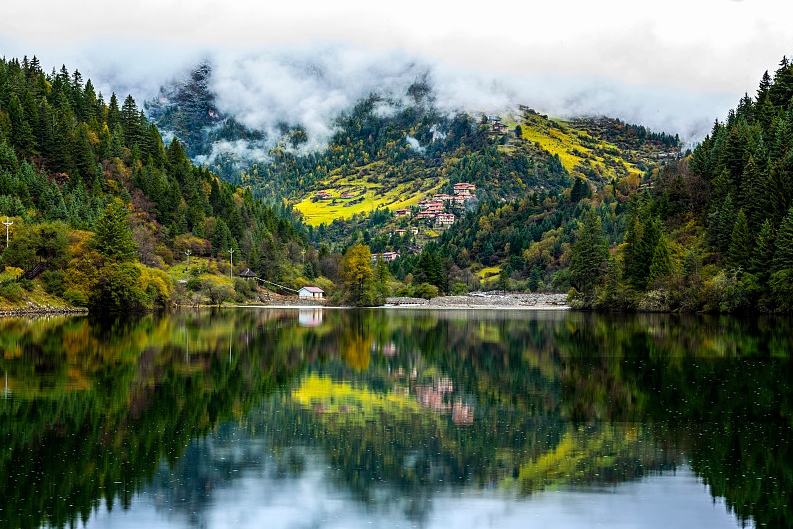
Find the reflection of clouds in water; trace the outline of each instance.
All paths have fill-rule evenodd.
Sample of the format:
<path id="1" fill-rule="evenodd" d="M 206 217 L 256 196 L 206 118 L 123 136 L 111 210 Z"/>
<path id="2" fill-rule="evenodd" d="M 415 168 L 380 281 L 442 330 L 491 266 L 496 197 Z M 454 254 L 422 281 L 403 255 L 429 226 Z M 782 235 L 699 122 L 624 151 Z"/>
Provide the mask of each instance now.
<path id="1" fill-rule="evenodd" d="M 675 474 L 656 475 L 639 481 L 615 486 L 582 488 L 537 493 L 526 499 L 518 499 L 499 491 L 470 488 L 455 492 L 441 491 L 431 498 L 417 498 L 411 501 L 425 502 L 428 510 L 420 522 L 405 515 L 410 508 L 411 497 L 394 497 L 398 492 L 383 487 L 382 497 L 389 497 L 389 503 L 366 506 L 354 499 L 351 493 L 335 486 L 330 476 L 332 472 L 322 456 L 308 452 L 303 473 L 282 477 L 266 471 L 266 466 L 250 469 L 214 492 L 212 499 L 198 515 L 199 526 L 215 529 L 280 528 L 287 529 L 308 527 L 323 528 L 422 527 L 428 529 L 496 528 L 503 529 L 534 527 L 580 528 L 597 527 L 624 528 L 735 528 L 736 522 L 721 499 L 713 501 L 707 490 L 688 467 L 679 467 Z M 190 527 L 195 525 L 184 512 L 176 516 L 165 508 L 155 509 L 150 493 L 136 496 L 128 512 L 117 508 L 110 512 L 100 509 L 87 524 L 86 528 L 131 528 Z"/>

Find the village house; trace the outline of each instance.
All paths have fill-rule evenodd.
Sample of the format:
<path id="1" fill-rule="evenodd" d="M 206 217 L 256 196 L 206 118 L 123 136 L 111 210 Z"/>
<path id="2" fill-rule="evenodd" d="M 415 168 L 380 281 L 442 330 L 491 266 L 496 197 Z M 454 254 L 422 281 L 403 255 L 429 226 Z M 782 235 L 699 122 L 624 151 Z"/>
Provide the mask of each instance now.
<path id="1" fill-rule="evenodd" d="M 380 258 L 387 262 L 393 261 L 400 257 L 400 254 L 397 252 L 388 251 L 390 252 L 385 252 L 381 254 L 372 254 L 372 262 L 377 262 Z"/>
<path id="2" fill-rule="evenodd" d="M 402 216 L 410 217 L 411 213 L 410 209 L 404 208 L 400 209 L 395 210 L 395 213 L 396 217 L 404 217 Z"/>
<path id="3" fill-rule="evenodd" d="M 398 236 L 404 236 L 407 232 L 407 230 L 405 229 L 396 229 L 395 231 L 394 229 L 393 235 Z"/>
<path id="4" fill-rule="evenodd" d="M 510 131 L 506 125 L 502 124 L 500 118 L 496 116 L 488 116 L 489 128 L 489 132 L 493 134 L 506 134 Z"/>
<path id="5" fill-rule="evenodd" d="M 454 196 L 454 203 L 457 205 L 464 205 L 466 201 L 471 199 L 475 197 L 469 193 L 467 193 L 461 194 L 463 193 Z"/>
<path id="6" fill-rule="evenodd" d="M 315 193 L 315 197 L 320 200 L 331 200 L 332 198 L 331 194 L 329 192 L 325 191 L 319 191 Z"/>
<path id="7" fill-rule="evenodd" d="M 451 225 L 455 222 L 456 216 L 450 213 L 441 213 L 435 216 L 435 223 L 438 225 L 442 225 L 446 226 Z"/>
<path id="8" fill-rule="evenodd" d="M 303 286 L 298 292 L 298 297 L 301 299 L 322 299 L 324 295 L 324 292 L 321 288 L 313 286 Z"/>
<path id="9" fill-rule="evenodd" d="M 455 183 L 453 189 L 455 194 L 461 194 L 466 193 L 470 194 L 474 192 L 476 188 L 475 184 L 473 184 L 466 182 Z"/>

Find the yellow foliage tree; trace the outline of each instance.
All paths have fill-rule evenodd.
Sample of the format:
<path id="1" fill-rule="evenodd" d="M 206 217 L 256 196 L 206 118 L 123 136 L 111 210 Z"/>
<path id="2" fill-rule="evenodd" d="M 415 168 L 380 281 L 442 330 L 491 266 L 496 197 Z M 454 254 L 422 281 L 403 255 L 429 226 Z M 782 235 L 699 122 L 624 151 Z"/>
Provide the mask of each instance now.
<path id="1" fill-rule="evenodd" d="M 349 248 L 343 257 L 341 263 L 340 278 L 343 285 L 346 300 L 354 306 L 370 306 L 374 300 L 372 291 L 374 276 L 371 264 L 371 253 L 368 245 L 357 245 Z"/>

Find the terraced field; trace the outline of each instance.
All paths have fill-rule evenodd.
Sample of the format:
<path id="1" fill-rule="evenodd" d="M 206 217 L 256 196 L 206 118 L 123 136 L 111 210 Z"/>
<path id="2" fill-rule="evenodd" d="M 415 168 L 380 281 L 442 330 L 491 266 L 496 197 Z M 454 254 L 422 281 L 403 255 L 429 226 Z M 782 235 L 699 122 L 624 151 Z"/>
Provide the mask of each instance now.
<path id="1" fill-rule="evenodd" d="M 337 176 L 324 183 L 323 186 L 306 194 L 302 200 L 293 207 L 302 213 L 306 223 L 313 226 L 318 226 L 323 223 L 328 224 L 338 218 L 346 218 L 356 214 L 369 212 L 379 208 L 385 208 L 392 210 L 413 206 L 423 199 L 437 192 L 444 183 L 440 182 L 428 181 L 419 186 L 409 183 L 393 185 L 373 182 L 369 179 Z M 319 200 L 316 193 L 323 191 L 329 195 L 331 199 Z"/>

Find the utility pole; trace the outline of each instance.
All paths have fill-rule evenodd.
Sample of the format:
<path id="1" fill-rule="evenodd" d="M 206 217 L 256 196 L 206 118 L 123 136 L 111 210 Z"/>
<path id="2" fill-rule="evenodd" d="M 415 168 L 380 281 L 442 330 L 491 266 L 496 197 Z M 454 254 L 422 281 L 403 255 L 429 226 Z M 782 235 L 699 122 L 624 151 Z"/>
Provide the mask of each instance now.
<path id="1" fill-rule="evenodd" d="M 2 223 L 2 224 L 6 226 L 6 248 L 8 247 L 9 241 L 9 227 L 15 223 L 11 222 L 10 222 L 8 217 L 6 217 L 6 221 Z"/>
<path id="2" fill-rule="evenodd" d="M 192 250 L 188 250 L 184 252 L 187 257 L 186 275 L 189 274 L 189 258 L 192 252 L 190 251 Z"/>
<path id="3" fill-rule="evenodd" d="M 233 279 L 233 257 L 234 249 L 232 248 L 227 251 L 230 253 L 230 279 Z"/>

